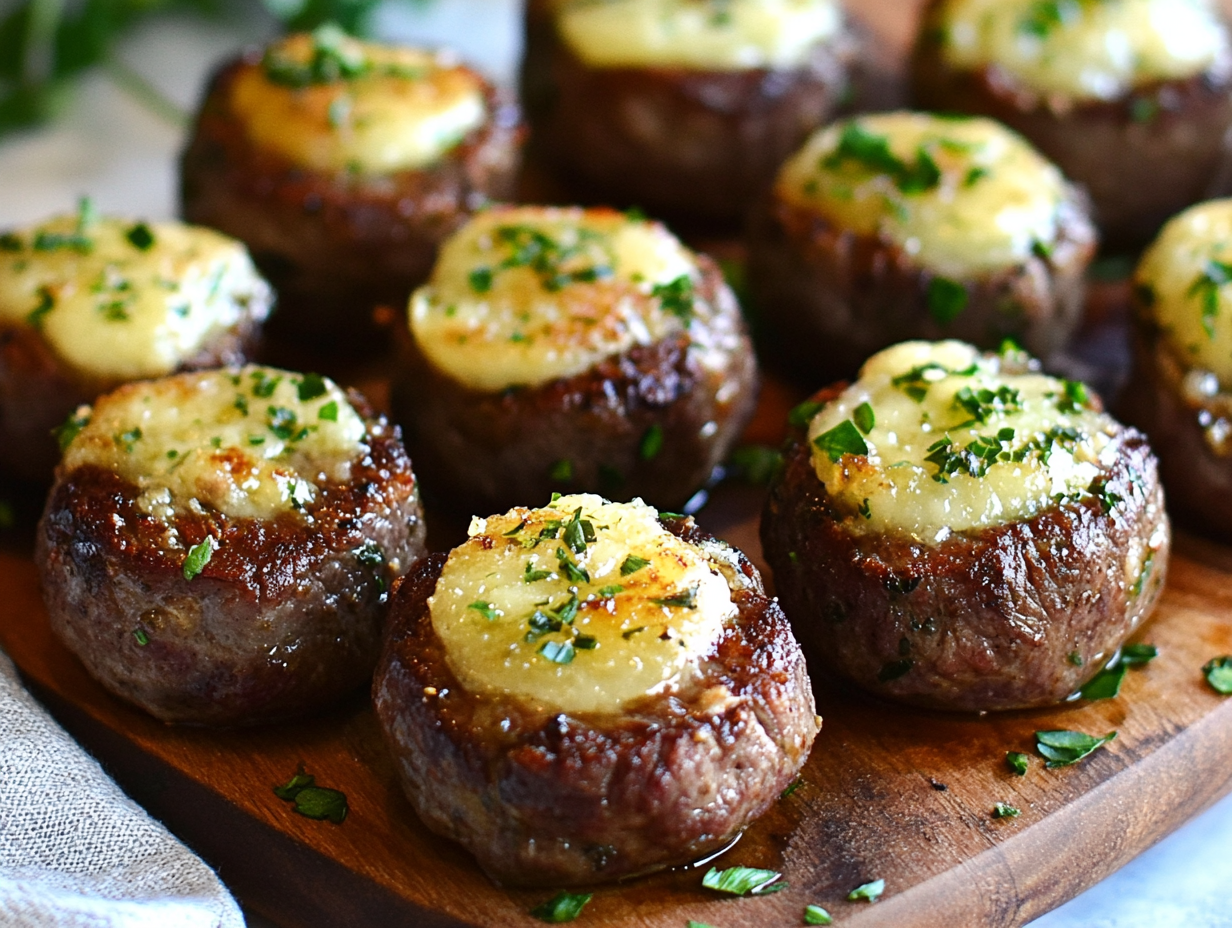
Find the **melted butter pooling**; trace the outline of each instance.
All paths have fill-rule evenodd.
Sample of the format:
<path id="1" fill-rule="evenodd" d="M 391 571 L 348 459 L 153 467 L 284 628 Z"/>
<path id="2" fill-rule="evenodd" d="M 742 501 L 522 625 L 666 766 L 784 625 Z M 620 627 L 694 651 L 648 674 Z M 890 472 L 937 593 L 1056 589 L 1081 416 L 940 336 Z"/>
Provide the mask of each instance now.
<path id="1" fill-rule="evenodd" d="M 1223 390 L 1232 389 L 1232 198 L 1198 204 L 1170 220 L 1141 259 L 1135 274 L 1135 283 L 1173 351 L 1184 365 L 1214 374 Z"/>
<path id="2" fill-rule="evenodd" d="M 264 63 L 246 65 L 236 77 L 231 93 L 231 107 L 255 145 L 277 153 L 296 164 L 319 171 L 376 174 L 424 168 L 438 161 L 484 121 L 486 110 L 482 80 L 447 54 L 364 42 L 326 30 L 289 36 L 270 48 Z"/>
<path id="3" fill-rule="evenodd" d="M 272 293 L 254 267 L 243 244 L 210 229 L 172 222 L 142 223 L 112 218 L 93 219 L 85 211 L 78 217 L 63 216 L 0 236 L 0 323 L 36 326 L 55 354 L 75 370 L 106 380 L 125 380 L 166 375 L 200 352 L 205 345 L 234 325 L 251 309 L 258 320 L 266 314 Z"/>
<path id="4" fill-rule="evenodd" d="M 757 68 L 788 68 L 804 64 L 814 44 L 835 36 L 842 27 L 842 14 L 835 0 L 599 0 L 564 0 L 559 4 L 557 24 L 562 37 L 579 57 L 594 67 L 678 67 L 701 70 L 737 70 Z"/>
<path id="5" fill-rule="evenodd" d="M 1067 191 L 1060 171 L 1020 137 L 994 121 L 981 118 L 953 119 L 899 111 L 843 121 L 819 131 L 782 167 L 775 188 L 785 202 L 821 213 L 837 225 L 863 235 L 878 235 L 889 239 L 923 267 L 942 275 L 959 278 L 1014 266 L 1057 241 L 1059 206 Z"/>
<path id="6" fill-rule="evenodd" d="M 443 245 L 430 282 L 412 295 L 409 311 L 410 328 L 419 347 L 437 368 L 475 390 L 494 391 L 517 385 L 534 386 L 581 373 L 600 361 L 640 345 L 651 344 L 679 330 L 706 307 L 691 297 L 699 274 L 693 256 L 662 226 L 613 211 L 532 207 L 492 209 L 476 216 Z"/>
<path id="7" fill-rule="evenodd" d="M 1228 37 L 1213 5 L 1205 0 L 1058 0 L 1044 4 L 1035 0 L 949 0 L 941 14 L 945 55 L 951 65 L 969 70 L 995 65 L 1032 91 L 1083 100 L 1112 100 L 1138 86 L 1164 80 L 1183 79 L 1198 75 L 1226 53 Z"/>
<path id="8" fill-rule="evenodd" d="M 429 603 L 432 623 L 445 648 L 448 663 L 462 685 L 472 692 L 523 697 L 556 712 L 614 712 L 638 697 L 671 692 L 686 684 L 699 659 L 708 653 L 736 611 L 728 584 L 701 550 L 678 539 L 659 524 L 655 510 L 639 501 L 612 504 L 592 494 L 561 497 L 544 509 L 514 509 L 505 515 L 472 520 L 469 540 L 451 552 Z"/>
<path id="9" fill-rule="evenodd" d="M 1032 518 L 1062 497 L 1082 497 L 1099 492 L 1098 478 L 1113 462 L 1116 446 L 1110 442 L 1116 424 L 1110 417 L 1089 407 L 1085 387 L 1033 372 L 1009 373 L 1001 357 L 982 354 L 964 342 L 906 342 L 877 353 L 865 364 L 857 381 L 813 417 L 808 429 L 814 469 L 854 532 L 888 532 L 938 544 L 955 532 L 974 531 Z M 837 453 L 864 443 L 868 453 Z M 864 433 L 869 408 L 876 423 Z"/>
<path id="10" fill-rule="evenodd" d="M 66 447 L 62 466 L 66 472 L 91 464 L 113 472 L 142 489 L 138 504 L 150 514 L 167 522 L 178 511 L 213 509 L 233 518 L 270 518 L 307 507 L 317 499 L 321 484 L 349 482 L 352 464 L 366 452 L 365 424 L 336 385 L 324 378 L 251 365 L 243 368 L 208 371 L 125 385 L 78 412 L 78 422 L 88 421 Z"/>

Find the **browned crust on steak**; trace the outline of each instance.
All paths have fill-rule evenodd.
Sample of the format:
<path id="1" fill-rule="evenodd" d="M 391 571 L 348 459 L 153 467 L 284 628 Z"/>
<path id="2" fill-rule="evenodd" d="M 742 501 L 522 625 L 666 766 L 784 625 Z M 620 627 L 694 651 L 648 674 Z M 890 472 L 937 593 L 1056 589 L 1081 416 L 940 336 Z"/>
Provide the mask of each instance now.
<path id="1" fill-rule="evenodd" d="M 740 435 L 755 409 L 758 379 L 755 358 L 738 305 L 714 262 L 699 254 L 700 277 L 694 299 L 709 308 L 695 312 L 690 331 L 605 359 L 581 374 L 539 386 L 486 392 L 469 389 L 436 368 L 407 336 L 392 393 L 394 415 L 404 428 L 407 444 L 430 491 L 453 507 L 471 511 L 501 511 L 532 501 L 545 501 L 551 492 L 594 492 L 620 499 L 640 498 L 663 507 L 678 507 L 706 481 Z M 690 346 L 702 339 L 725 357 L 719 370 L 703 367 Z M 662 433 L 662 451 L 648 460 L 641 455 L 642 439 L 656 426 Z M 566 459 L 571 465 L 571 479 L 553 478 L 553 467 Z"/>
<path id="2" fill-rule="evenodd" d="M 1169 526 L 1154 456 L 1141 433 L 1123 426 L 1114 439 L 1120 452 L 1104 479 L 1104 495 L 1120 497 L 1108 513 L 1098 497 L 1058 503 L 1031 519 L 977 532 L 957 533 L 935 546 L 898 535 L 850 532 L 817 478 L 804 436 L 797 434 L 786 453 L 785 470 L 772 487 L 762 518 L 761 535 L 766 559 L 773 569 L 777 593 L 807 654 L 872 693 L 899 701 L 950 710 L 1000 710 L 1048 705 L 1067 699 L 1098 671 L 1151 612 L 1163 588 L 1170 546 Z M 1125 555 L 1135 540 L 1145 545 L 1158 531 L 1164 537 L 1148 568 L 1137 577 L 1126 577 Z M 823 390 L 816 399 L 829 399 L 835 393 Z"/>
<path id="3" fill-rule="evenodd" d="M 745 580 L 733 583 L 731 568 L 723 564 L 739 613 L 700 665 L 697 678 L 682 693 L 636 702 L 618 715 L 552 713 L 515 697 L 478 695 L 465 690 L 451 671 L 426 606 L 447 557 L 437 553 L 421 561 L 396 591 L 388 638 L 373 688 L 376 709 L 411 804 L 429 828 L 468 847 L 491 878 L 506 884 L 566 886 L 616 879 L 696 860 L 728 843 L 776 800 L 806 760 L 819 723 L 803 658 L 777 602 L 764 596 L 755 570 L 741 554 L 738 563 Z M 693 544 L 712 540 L 688 520 L 664 521 L 666 527 Z"/>
<path id="4" fill-rule="evenodd" d="M 121 385 L 122 381 L 94 376 L 72 367 L 56 354 L 37 329 L 27 325 L 0 326 L 0 471 L 23 479 L 47 484 L 61 455 L 51 431 L 62 424 L 76 408 Z M 183 361 L 176 372 L 242 365 L 253 356 L 259 343 L 261 326 L 270 308 L 265 301 L 251 301 L 244 307 L 240 322 L 209 340 L 196 355 Z"/>
<path id="5" fill-rule="evenodd" d="M 938 323 L 928 308 L 927 289 L 934 276 L 887 238 L 855 234 L 814 211 L 789 204 L 774 194 L 767 196 L 750 221 L 747 278 L 758 320 L 776 365 L 811 388 L 820 380 L 851 376 L 876 351 L 905 340 L 955 338 L 995 350 L 1006 336 L 1016 338 L 1034 355 L 1047 358 L 1064 346 L 1082 318 L 1085 273 L 1098 244 L 1081 193 L 1071 188 L 1058 208 L 1058 237 L 1047 254 L 1034 254 L 1017 266 L 956 282 L 966 285 L 968 306 L 949 323 Z"/>
<path id="6" fill-rule="evenodd" d="M 165 721 L 209 725 L 249 725 L 308 713 L 359 687 L 368 679 L 378 657 L 390 583 L 424 554 L 424 529 L 414 473 L 394 427 L 369 417 L 369 453 L 354 465 L 349 484 L 321 484 L 318 500 L 305 510 L 313 521 L 288 513 L 271 520 L 231 519 L 216 511 L 177 514 L 173 526 L 182 547 L 166 550 L 168 526 L 137 507 L 138 488 L 113 473 L 91 465 L 58 475 L 37 533 L 36 556 L 53 630 L 104 687 Z M 219 545 L 197 578 L 185 581 L 183 565 L 187 550 L 209 536 Z M 354 553 L 369 540 L 380 546 L 388 563 L 383 567 L 363 566 Z"/>
<path id="7" fill-rule="evenodd" d="M 426 168 L 367 177 L 317 171 L 295 165 L 279 155 L 253 145 L 229 105 L 232 85 L 243 68 L 260 66 L 260 51 L 253 51 L 223 66 L 211 80 L 189 143 L 181 158 L 181 211 L 186 219 L 222 230 L 246 242 L 258 266 L 279 292 L 279 310 L 271 320 L 272 332 L 282 338 L 336 348 L 363 349 L 373 354 L 386 344 L 371 316 L 374 306 L 403 306 L 413 289 L 428 277 L 440 242 L 462 225 L 478 205 L 512 197 L 524 133 L 517 104 L 504 91 L 484 82 L 488 119 L 438 162 Z"/>
<path id="8" fill-rule="evenodd" d="M 750 204 L 768 186 L 782 162 L 802 144 L 812 130 L 832 119 L 848 88 L 848 71 L 855 57 L 854 39 L 846 32 L 815 47 L 807 64 L 796 68 L 708 71 L 677 68 L 592 67 L 577 57 L 559 37 L 548 0 L 531 0 L 526 11 L 522 88 L 537 154 L 555 167 L 587 201 L 641 207 L 654 214 L 730 221 L 742 217 Z"/>
<path id="9" fill-rule="evenodd" d="M 1082 101 L 1034 94 L 996 66 L 971 71 L 954 68 L 947 63 L 938 33 L 941 0 L 934 0 L 921 29 L 911 65 L 914 100 L 923 109 L 989 115 L 1025 136 L 1090 195 L 1099 229 L 1109 244 L 1123 249 L 1148 243 L 1167 219 L 1193 203 L 1232 192 L 1232 148 L 1227 134 L 1232 127 L 1232 56 L 1225 55 L 1204 72 L 1190 79 L 1152 82 L 1111 101 Z"/>
<path id="10" fill-rule="evenodd" d="M 1170 513 L 1182 524 L 1217 539 L 1232 540 L 1232 441 L 1219 439 L 1232 432 L 1232 397 L 1224 391 L 1210 397 L 1201 397 L 1183 389 L 1188 368 L 1171 348 L 1146 307 L 1137 299 L 1134 341 L 1134 365 L 1119 404 L 1125 419 L 1143 430 L 1158 451 L 1161 478 L 1167 490 Z"/>

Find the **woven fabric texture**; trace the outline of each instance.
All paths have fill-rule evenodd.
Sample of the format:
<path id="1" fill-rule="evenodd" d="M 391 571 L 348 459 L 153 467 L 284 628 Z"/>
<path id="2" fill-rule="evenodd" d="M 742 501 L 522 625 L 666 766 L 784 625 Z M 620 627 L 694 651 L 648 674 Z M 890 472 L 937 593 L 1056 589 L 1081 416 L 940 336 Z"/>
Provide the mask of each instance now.
<path id="1" fill-rule="evenodd" d="M 244 921 L 237 905 L 212 870 L 126 796 L 95 762 L 60 728 L 21 686 L 11 661 L 0 652 L 0 928 L 139 928 L 243 928 Z"/>

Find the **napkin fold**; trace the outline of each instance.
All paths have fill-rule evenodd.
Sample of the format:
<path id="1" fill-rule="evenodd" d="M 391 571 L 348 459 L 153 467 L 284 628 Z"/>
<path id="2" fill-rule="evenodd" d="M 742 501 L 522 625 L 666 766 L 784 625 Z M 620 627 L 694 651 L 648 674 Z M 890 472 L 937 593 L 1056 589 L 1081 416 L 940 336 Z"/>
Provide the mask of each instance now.
<path id="1" fill-rule="evenodd" d="M 239 907 L 211 869 L 127 796 L 22 687 L 12 662 L 0 652 L 0 927 L 75 928 L 244 928 Z"/>

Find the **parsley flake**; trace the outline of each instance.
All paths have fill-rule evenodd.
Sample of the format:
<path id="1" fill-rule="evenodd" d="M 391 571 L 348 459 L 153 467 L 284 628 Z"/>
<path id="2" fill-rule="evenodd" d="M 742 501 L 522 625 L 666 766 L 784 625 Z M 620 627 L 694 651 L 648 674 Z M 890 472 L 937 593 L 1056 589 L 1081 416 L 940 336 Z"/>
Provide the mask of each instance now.
<path id="1" fill-rule="evenodd" d="M 867 435 L 871 432 L 875 425 L 875 417 L 874 410 L 868 402 L 862 402 L 854 411 L 852 419 L 857 428 L 864 434 Z"/>
<path id="2" fill-rule="evenodd" d="M 573 894 L 566 892 L 561 892 L 556 896 L 531 910 L 530 914 L 539 920 L 550 923 L 562 923 L 575 920 L 581 913 L 583 909 L 594 895 L 589 893 L 579 894 Z"/>
<path id="3" fill-rule="evenodd" d="M 327 820 L 335 824 L 341 824 L 347 816 L 348 806 L 345 794 L 340 791 L 315 785 L 315 776 L 305 773 L 302 764 L 298 771 L 286 784 L 272 788 L 275 794 L 281 800 L 293 802 L 296 813 L 315 820 Z"/>
<path id="4" fill-rule="evenodd" d="M 831 925 L 833 920 L 828 911 L 819 905 L 810 904 L 805 907 L 803 918 L 805 925 Z"/>
<path id="5" fill-rule="evenodd" d="M 631 554 L 626 557 L 621 566 L 620 571 L 622 577 L 628 576 L 636 572 L 649 565 L 649 560 Z"/>
<path id="6" fill-rule="evenodd" d="M 1104 668 L 1083 686 L 1080 692 L 1083 699 L 1094 700 L 1113 698 L 1117 696 L 1129 666 L 1122 662 L 1118 662 L 1115 666 Z"/>
<path id="7" fill-rule="evenodd" d="M 141 251 L 147 251 L 155 244 L 155 237 L 149 225 L 144 222 L 139 222 L 128 229 L 125 237 L 131 245 Z"/>
<path id="8" fill-rule="evenodd" d="M 1206 679 L 1210 686 L 1222 695 L 1232 695 L 1232 656 L 1223 656 L 1210 660 L 1202 669 Z"/>
<path id="9" fill-rule="evenodd" d="M 302 402 L 307 402 L 318 398 L 326 394 L 328 388 L 325 380 L 321 375 L 314 373 L 307 373 L 296 383 L 298 399 Z"/>
<path id="10" fill-rule="evenodd" d="M 149 644 L 150 639 L 147 633 L 142 628 L 136 628 L 133 632 L 134 637 L 138 645 L 143 647 Z"/>
<path id="11" fill-rule="evenodd" d="M 1152 644 L 1144 643 L 1134 643 L 1123 646 L 1121 653 L 1121 663 L 1131 666 L 1138 666 L 1145 665 L 1158 656 L 1158 648 Z"/>
<path id="12" fill-rule="evenodd" d="M 325 421 L 337 422 L 339 410 L 337 401 L 331 401 L 322 405 L 318 411 L 318 419 Z"/>
<path id="13" fill-rule="evenodd" d="M 857 426 L 851 420 L 846 420 L 838 425 L 817 437 L 813 442 L 815 447 L 828 455 L 832 463 L 838 463 L 844 454 L 867 455 L 869 449 Z"/>
<path id="14" fill-rule="evenodd" d="M 1006 753 L 1005 760 L 1006 765 L 1011 772 L 1018 776 L 1025 776 L 1029 767 L 1029 756 L 1023 753 L 1010 751 Z"/>
<path id="15" fill-rule="evenodd" d="M 712 867 L 704 876 L 702 882 L 703 887 L 719 892 L 740 896 L 751 895 L 763 895 L 786 888 L 786 884 L 778 884 L 773 889 L 768 888 L 782 877 L 780 872 L 739 866 L 722 870 Z"/>
<path id="16" fill-rule="evenodd" d="M 662 607 L 671 607 L 695 609 L 697 605 L 697 594 L 700 586 L 696 584 L 682 592 L 665 598 L 651 598 L 651 602 Z"/>
<path id="17" fill-rule="evenodd" d="M 825 403 L 808 399 L 794 407 L 789 413 L 788 421 L 791 426 L 801 429 L 807 429 L 813 418 L 825 407 Z"/>
<path id="18" fill-rule="evenodd" d="M 1222 287 L 1232 281 L 1232 264 L 1212 259 L 1207 261 L 1202 272 L 1189 288 L 1186 294 L 1190 297 L 1199 297 L 1201 305 L 1201 323 L 1209 339 L 1213 339 L 1215 334 L 1215 323 L 1218 316 L 1220 291 Z"/>
<path id="19" fill-rule="evenodd" d="M 482 615 L 490 622 L 496 620 L 501 613 L 492 603 L 483 601 L 476 601 L 469 604 L 467 608 L 478 612 Z"/>
<path id="20" fill-rule="evenodd" d="M 546 641 L 540 646 L 539 651 L 547 660 L 557 664 L 566 665 L 572 662 L 576 654 L 574 643 L 570 641 Z"/>
<path id="21" fill-rule="evenodd" d="M 203 541 L 191 547 L 188 552 L 183 563 L 182 570 L 183 577 L 187 581 L 191 581 L 199 575 L 210 561 L 217 546 L 215 539 L 211 536 L 207 535 Z"/>
<path id="22" fill-rule="evenodd" d="M 1000 819 L 1016 817 L 1021 814 L 1021 810 L 1011 805 L 1001 802 L 997 802 L 994 807 L 992 813 L 992 818 L 996 819 Z"/>
<path id="23" fill-rule="evenodd" d="M 878 879 L 863 884 L 849 892 L 846 898 L 849 901 L 866 901 L 870 903 L 876 902 L 883 893 L 885 888 L 885 883 L 884 879 Z"/>
<path id="24" fill-rule="evenodd" d="M 668 313 L 675 316 L 687 326 L 693 318 L 694 308 L 694 284 L 688 275 L 681 275 L 666 284 L 656 284 L 652 289 L 651 294 L 653 298 L 658 299 L 663 310 Z"/>
<path id="25" fill-rule="evenodd" d="M 1075 763 L 1116 738 L 1117 732 L 1113 731 L 1100 738 L 1070 730 L 1036 731 L 1037 751 L 1046 759 L 1048 768 L 1067 766 Z"/>
<path id="26" fill-rule="evenodd" d="M 90 422 L 90 407 L 82 406 L 77 409 L 63 424 L 52 430 L 52 435 L 56 438 L 61 452 L 65 451 L 76 437 Z"/>

